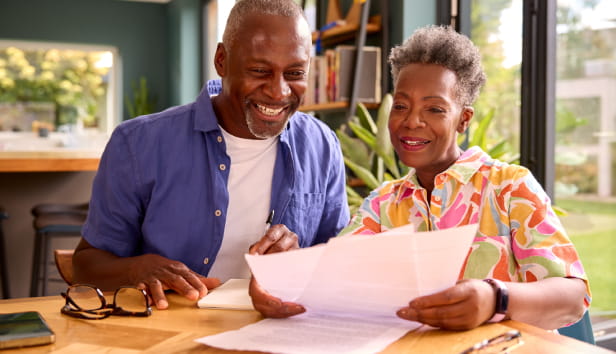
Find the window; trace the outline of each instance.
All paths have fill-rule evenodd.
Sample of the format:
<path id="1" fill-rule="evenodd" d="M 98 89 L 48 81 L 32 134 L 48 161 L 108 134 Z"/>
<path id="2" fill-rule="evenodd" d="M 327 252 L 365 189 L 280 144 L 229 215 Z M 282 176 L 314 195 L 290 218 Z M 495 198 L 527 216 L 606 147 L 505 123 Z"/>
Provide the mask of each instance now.
<path id="1" fill-rule="evenodd" d="M 616 239 L 616 149 L 616 25 L 614 18 L 616 3 L 612 0 L 557 0 L 556 83 L 555 204 L 565 209 L 569 214 L 561 218 L 580 254 L 589 277 L 593 296 L 590 315 L 602 317 L 614 316 L 616 308 L 616 276 L 607 269 L 616 269 L 614 254 Z"/>
<path id="2" fill-rule="evenodd" d="M 15 41 L 0 41 L 0 112 L 0 131 L 29 131 L 43 129 L 50 131 L 59 131 L 76 129 L 108 134 L 119 120 L 120 107 L 119 102 L 117 51 L 113 48 L 93 46 Z"/>
<path id="3" fill-rule="evenodd" d="M 474 106 L 475 114 L 470 131 L 471 135 L 482 120 L 492 116 L 492 120 L 487 135 L 487 147 L 492 148 L 504 142 L 506 154 L 498 157 L 503 160 L 516 161 L 519 154 L 520 130 L 520 107 L 521 97 L 520 93 L 522 42 L 522 0 L 471 0 L 470 5 L 470 37 L 480 50 L 487 78 L 487 82 Z"/>

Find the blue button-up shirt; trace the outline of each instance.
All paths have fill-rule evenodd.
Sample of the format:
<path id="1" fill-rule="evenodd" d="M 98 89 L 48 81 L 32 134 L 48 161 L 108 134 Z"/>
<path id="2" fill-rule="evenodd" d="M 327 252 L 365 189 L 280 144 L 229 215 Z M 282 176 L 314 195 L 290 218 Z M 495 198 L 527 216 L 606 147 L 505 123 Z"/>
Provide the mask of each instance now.
<path id="1" fill-rule="evenodd" d="M 123 257 L 152 253 L 182 262 L 198 273 L 207 275 L 221 246 L 229 197 L 227 187 L 229 169 L 220 169 L 220 164 L 230 166 L 230 159 L 226 153 L 225 145 L 210 98 L 221 89 L 216 81 L 208 83 L 195 102 L 124 122 L 117 127 L 107 145 L 94 181 L 88 217 L 83 229 L 83 237 L 93 246 Z M 305 247 L 326 241 L 347 225 L 349 218 L 345 189 L 344 163 L 336 136 L 326 125 L 309 115 L 298 112 L 292 116 L 279 139 L 272 184 L 271 208 L 275 210 L 274 224 L 284 224 L 299 236 L 300 247 Z"/>

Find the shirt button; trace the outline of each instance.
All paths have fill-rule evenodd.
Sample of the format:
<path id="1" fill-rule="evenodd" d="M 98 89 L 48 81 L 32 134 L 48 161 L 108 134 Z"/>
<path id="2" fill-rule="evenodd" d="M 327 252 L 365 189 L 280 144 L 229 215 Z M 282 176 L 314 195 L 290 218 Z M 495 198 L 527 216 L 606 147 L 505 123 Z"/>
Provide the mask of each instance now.
<path id="1" fill-rule="evenodd" d="M 217 140 L 220 144 L 223 140 L 221 136 L 218 136 L 217 139 Z"/>
<path id="2" fill-rule="evenodd" d="M 205 259 L 204 257 L 203 264 L 207 265 L 209 262 L 209 257 L 206 257 Z"/>
<path id="3" fill-rule="evenodd" d="M 221 216 L 222 214 L 221 210 L 216 210 L 215 212 L 215 216 Z"/>
<path id="4" fill-rule="evenodd" d="M 219 166 L 220 170 L 224 171 L 226 169 L 226 165 L 224 164 L 220 164 Z"/>

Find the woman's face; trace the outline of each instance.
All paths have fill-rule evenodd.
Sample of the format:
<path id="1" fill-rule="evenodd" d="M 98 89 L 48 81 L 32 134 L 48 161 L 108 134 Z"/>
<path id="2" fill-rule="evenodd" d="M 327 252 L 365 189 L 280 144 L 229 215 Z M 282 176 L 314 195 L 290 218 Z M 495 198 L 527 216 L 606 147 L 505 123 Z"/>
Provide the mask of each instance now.
<path id="1" fill-rule="evenodd" d="M 440 65 L 414 63 L 403 67 L 399 74 L 395 85 L 392 109 L 390 114 L 389 125 L 390 134 L 392 143 L 400 159 L 405 165 L 415 168 L 420 179 L 425 178 L 432 178 L 452 165 L 460 155 L 460 150 L 457 144 L 457 134 L 465 131 L 473 114 L 472 107 L 462 107 L 458 101 L 455 93 L 457 78 L 454 72 Z"/>

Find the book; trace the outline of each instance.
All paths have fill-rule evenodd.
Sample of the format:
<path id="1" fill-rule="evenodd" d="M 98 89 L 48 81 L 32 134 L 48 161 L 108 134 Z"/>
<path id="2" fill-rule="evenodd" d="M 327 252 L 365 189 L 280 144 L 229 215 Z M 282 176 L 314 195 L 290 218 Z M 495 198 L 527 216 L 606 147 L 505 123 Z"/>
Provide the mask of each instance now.
<path id="1" fill-rule="evenodd" d="M 20 312 L 16 313 L 0 314 L 0 349 L 13 348 L 49 344 L 55 342 L 55 334 L 49 327 L 45 321 L 39 313 L 34 311 Z"/>
<path id="2" fill-rule="evenodd" d="M 357 100 L 360 102 L 379 103 L 381 99 L 381 48 L 374 46 L 364 46 L 360 73 L 355 79 L 355 84 L 357 88 Z M 354 75 L 353 68 L 356 56 L 356 47 L 351 45 L 340 45 L 335 48 L 336 54 L 336 67 L 337 75 L 336 94 L 335 101 L 348 101 L 351 94 L 353 75 Z"/>
<path id="3" fill-rule="evenodd" d="M 250 279 L 230 279 L 220 286 L 211 290 L 206 296 L 198 300 L 197 304 L 199 308 L 216 309 L 250 310 L 254 310 L 251 299 L 248 293 Z"/>

